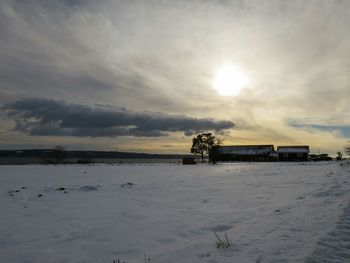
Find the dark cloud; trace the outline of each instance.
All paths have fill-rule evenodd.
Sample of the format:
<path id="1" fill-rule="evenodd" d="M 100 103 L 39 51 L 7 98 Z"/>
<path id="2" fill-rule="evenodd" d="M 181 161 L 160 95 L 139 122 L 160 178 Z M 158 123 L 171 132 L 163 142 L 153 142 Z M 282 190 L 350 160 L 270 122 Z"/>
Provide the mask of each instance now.
<path id="1" fill-rule="evenodd" d="M 218 132 L 234 127 L 233 123 L 229 121 L 218 121 L 211 119 L 203 119 L 193 118 L 182 115 L 170 115 L 161 113 L 147 112 L 136 112 L 120 107 L 103 106 L 89 107 L 84 105 L 74 104 L 69 104 L 62 101 L 43 99 L 25 99 L 7 103 L 2 107 L 6 112 L 7 116 L 15 120 L 16 124 L 14 130 L 35 136 L 66 136 L 89 137 L 114 137 L 123 136 L 152 137 L 167 136 L 169 132 L 182 132 L 188 136 L 208 130 Z"/>
<path id="2" fill-rule="evenodd" d="M 161 147 L 166 148 L 173 148 L 174 146 L 173 145 L 165 144 L 163 145 L 161 145 Z"/>

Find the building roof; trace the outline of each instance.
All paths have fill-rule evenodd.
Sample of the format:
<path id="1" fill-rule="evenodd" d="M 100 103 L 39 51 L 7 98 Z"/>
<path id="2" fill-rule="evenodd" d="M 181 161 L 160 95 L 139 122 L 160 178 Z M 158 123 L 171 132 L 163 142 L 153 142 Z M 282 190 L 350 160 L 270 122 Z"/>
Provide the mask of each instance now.
<path id="1" fill-rule="evenodd" d="M 233 146 L 220 146 L 219 149 L 219 153 L 223 154 L 242 155 L 262 155 L 269 154 L 274 151 L 274 146 L 272 145 L 235 145 Z"/>
<path id="2" fill-rule="evenodd" d="M 277 148 L 277 152 L 280 153 L 310 153 L 309 146 L 278 146 Z"/>

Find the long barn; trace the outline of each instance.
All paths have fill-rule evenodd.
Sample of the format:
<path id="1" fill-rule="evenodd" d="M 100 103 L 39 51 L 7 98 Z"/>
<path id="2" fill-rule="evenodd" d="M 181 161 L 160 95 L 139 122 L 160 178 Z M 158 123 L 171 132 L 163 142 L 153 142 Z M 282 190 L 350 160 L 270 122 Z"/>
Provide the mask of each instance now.
<path id="1" fill-rule="evenodd" d="M 216 160 L 219 161 L 275 161 L 277 158 L 276 153 L 274 150 L 274 145 L 236 145 L 234 146 L 222 146 L 218 147 L 216 155 Z"/>

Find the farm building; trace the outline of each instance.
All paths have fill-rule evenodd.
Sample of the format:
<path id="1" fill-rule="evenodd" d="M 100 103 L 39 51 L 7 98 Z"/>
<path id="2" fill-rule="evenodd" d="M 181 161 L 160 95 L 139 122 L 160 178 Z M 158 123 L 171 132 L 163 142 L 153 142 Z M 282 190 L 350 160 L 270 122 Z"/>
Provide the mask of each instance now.
<path id="1" fill-rule="evenodd" d="M 281 161 L 308 161 L 309 157 L 309 151 L 310 153 L 309 146 L 278 146 L 277 148 L 278 160 Z"/>
<path id="2" fill-rule="evenodd" d="M 183 165 L 195 165 L 196 163 L 195 157 L 191 156 L 185 156 L 187 157 L 183 157 L 182 162 Z"/>
<path id="3" fill-rule="evenodd" d="M 274 146 L 272 145 L 242 145 L 240 146 L 219 146 L 216 151 L 215 156 L 216 161 L 273 161 L 277 160 L 277 156 L 275 155 Z"/>

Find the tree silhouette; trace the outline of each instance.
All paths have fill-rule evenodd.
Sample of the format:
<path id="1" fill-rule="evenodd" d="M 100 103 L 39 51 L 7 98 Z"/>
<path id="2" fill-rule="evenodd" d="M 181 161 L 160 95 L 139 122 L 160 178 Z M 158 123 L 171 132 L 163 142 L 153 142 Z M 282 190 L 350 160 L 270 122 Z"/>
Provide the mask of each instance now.
<path id="1" fill-rule="evenodd" d="M 219 139 L 215 138 L 215 136 L 210 133 L 204 133 L 198 135 L 192 139 L 192 142 L 191 153 L 195 154 L 199 154 L 201 155 L 202 163 L 204 163 L 204 156 L 209 154 L 214 146 L 218 146 L 221 143 Z"/>
<path id="2" fill-rule="evenodd" d="M 345 152 L 349 155 L 350 155 L 350 146 L 346 146 L 345 148 Z"/>
<path id="3" fill-rule="evenodd" d="M 338 157 L 337 155 L 336 159 L 337 161 L 341 161 L 342 159 L 342 153 L 340 152 L 341 151 L 337 152 Z"/>

